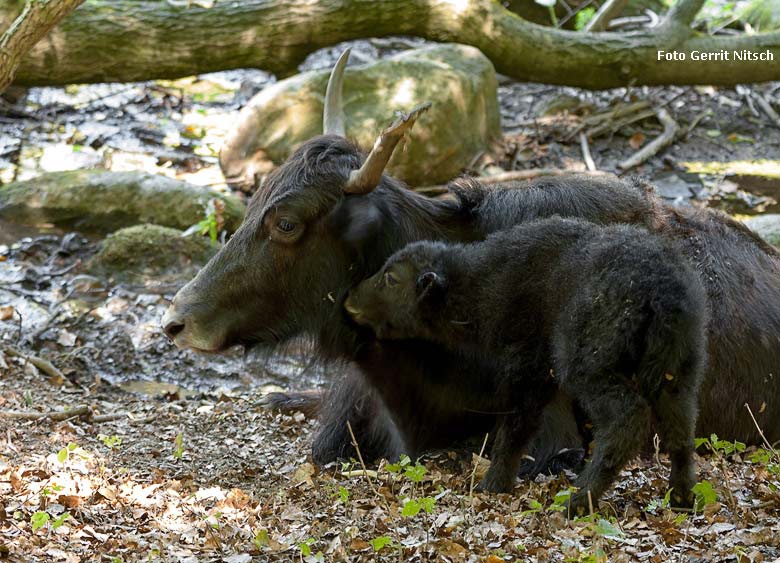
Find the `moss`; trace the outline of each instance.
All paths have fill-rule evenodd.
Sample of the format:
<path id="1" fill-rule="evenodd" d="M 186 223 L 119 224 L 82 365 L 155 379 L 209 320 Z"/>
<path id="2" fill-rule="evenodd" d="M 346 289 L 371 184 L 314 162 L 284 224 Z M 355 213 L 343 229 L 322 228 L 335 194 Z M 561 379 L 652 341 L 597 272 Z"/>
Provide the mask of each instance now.
<path id="1" fill-rule="evenodd" d="M 198 236 L 182 237 L 179 230 L 151 224 L 144 224 L 121 229 L 110 235 L 103 241 L 99 250 L 88 265 L 88 269 L 94 273 L 132 279 L 173 275 L 191 275 L 193 271 L 207 262 L 217 249 L 208 239 Z"/>

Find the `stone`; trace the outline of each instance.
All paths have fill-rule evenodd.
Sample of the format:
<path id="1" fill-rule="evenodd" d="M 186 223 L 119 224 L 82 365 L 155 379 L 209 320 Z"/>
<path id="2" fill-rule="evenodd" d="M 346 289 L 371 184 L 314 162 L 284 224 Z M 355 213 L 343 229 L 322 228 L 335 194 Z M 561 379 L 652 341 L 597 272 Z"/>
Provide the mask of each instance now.
<path id="1" fill-rule="evenodd" d="M 501 137 L 496 75 L 491 62 L 476 48 L 454 44 L 442 44 L 407 51 L 369 65 L 346 68 L 344 84 L 346 136 L 365 150 L 371 149 L 379 133 L 393 121 L 397 111 L 406 111 L 428 100 L 434 105 L 416 123 L 403 150 L 397 150 L 388 168 L 389 173 L 413 186 L 442 183 L 458 175 L 476 157 Z M 256 179 L 284 161 L 297 146 L 322 132 L 323 102 L 329 71 L 311 71 L 283 80 L 261 91 L 240 112 L 236 125 L 221 151 L 220 162 L 225 176 L 247 187 L 253 185 Z"/>
<path id="2" fill-rule="evenodd" d="M 744 220 L 744 224 L 774 246 L 780 246 L 780 214 L 767 214 L 757 216 Z"/>
<path id="3" fill-rule="evenodd" d="M 140 281 L 149 279 L 170 281 L 174 279 L 188 279 L 214 255 L 218 249 L 217 243 L 213 243 L 207 238 L 199 235 L 183 236 L 181 230 L 150 224 L 144 224 L 120 229 L 106 237 L 101 243 L 98 251 L 87 264 L 87 270 L 91 273 L 124 281 Z"/>
<path id="4" fill-rule="evenodd" d="M 0 186 L 0 219 L 29 224 L 49 223 L 88 232 L 107 233 L 125 227 L 143 223 L 150 223 L 184 230 L 205 218 L 208 203 L 215 198 L 224 202 L 224 228 L 229 232 L 236 231 L 243 217 L 245 205 L 237 196 L 218 192 L 162 176 L 137 172 L 114 172 L 103 170 L 78 170 L 45 174 L 35 178 Z"/>

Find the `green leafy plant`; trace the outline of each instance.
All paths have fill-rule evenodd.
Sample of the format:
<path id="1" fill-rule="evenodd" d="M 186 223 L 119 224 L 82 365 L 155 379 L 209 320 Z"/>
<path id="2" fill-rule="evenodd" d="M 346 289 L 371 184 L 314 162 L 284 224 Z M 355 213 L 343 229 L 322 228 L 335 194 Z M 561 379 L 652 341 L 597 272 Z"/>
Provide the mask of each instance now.
<path id="1" fill-rule="evenodd" d="M 370 544 L 376 553 L 387 547 L 392 545 L 392 541 L 390 537 L 386 536 L 380 536 L 369 541 Z"/>
<path id="2" fill-rule="evenodd" d="M 99 434 L 98 437 L 106 447 L 112 450 L 117 449 L 122 446 L 122 438 L 116 435 L 108 436 L 103 434 Z"/>
<path id="3" fill-rule="evenodd" d="M 64 464 L 70 457 L 71 453 L 75 451 L 78 447 L 78 445 L 71 442 L 65 447 L 58 451 L 57 455 L 57 459 L 59 463 Z"/>
<path id="4" fill-rule="evenodd" d="M 339 486 L 337 494 L 339 500 L 342 504 L 346 504 L 349 500 L 350 494 L 349 490 L 342 486 Z"/>
<path id="5" fill-rule="evenodd" d="M 596 12 L 595 8 L 589 6 L 577 12 L 575 18 L 574 26 L 576 30 L 580 31 L 584 29 L 587 25 L 593 18 Z"/>
<path id="6" fill-rule="evenodd" d="M 654 499 L 645 507 L 645 511 L 651 514 L 657 514 L 658 511 L 668 509 L 670 508 L 670 504 L 672 489 L 669 489 L 666 493 L 662 499 Z"/>
<path id="7" fill-rule="evenodd" d="M 716 503 L 718 500 L 718 496 L 714 489 L 709 481 L 705 480 L 695 484 L 692 490 L 695 496 L 695 508 L 698 512 L 702 510 L 708 505 Z"/>
<path id="8" fill-rule="evenodd" d="M 270 544 L 270 539 L 267 529 L 261 529 L 256 531 L 253 537 L 253 544 L 257 550 L 261 550 L 266 547 Z"/>
<path id="9" fill-rule="evenodd" d="M 50 517 L 48 513 L 43 511 L 37 511 L 31 516 L 30 520 L 32 527 L 32 531 L 34 532 L 43 527 L 50 521 Z"/>
<path id="10" fill-rule="evenodd" d="M 181 459 L 183 455 L 184 450 L 183 439 L 183 435 L 180 431 L 177 435 L 175 439 L 175 447 L 173 453 L 173 457 L 177 459 Z"/>
<path id="11" fill-rule="evenodd" d="M 737 441 L 732 442 L 725 440 L 720 440 L 716 434 L 711 434 L 710 438 L 696 438 L 694 442 L 696 450 L 697 449 L 703 446 L 710 451 L 717 454 L 728 456 L 736 453 L 740 453 L 744 451 L 746 447 L 744 443 Z"/>
<path id="12" fill-rule="evenodd" d="M 208 203 L 205 210 L 205 215 L 203 219 L 194 225 L 185 230 L 182 236 L 188 236 L 195 233 L 202 235 L 208 234 L 213 243 L 217 241 L 219 233 L 224 228 L 224 202 L 213 197 Z"/>

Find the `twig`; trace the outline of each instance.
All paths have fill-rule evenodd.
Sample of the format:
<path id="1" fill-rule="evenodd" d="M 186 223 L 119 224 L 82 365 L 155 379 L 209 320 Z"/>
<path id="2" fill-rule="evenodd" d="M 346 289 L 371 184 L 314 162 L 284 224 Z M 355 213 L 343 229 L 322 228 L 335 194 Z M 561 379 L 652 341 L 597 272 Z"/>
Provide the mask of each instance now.
<path id="1" fill-rule="evenodd" d="M 58 378 L 67 381 L 63 373 L 49 361 L 34 355 L 29 354 L 25 354 L 13 347 L 6 347 L 4 350 L 7 355 L 18 357 L 31 364 L 40 370 L 52 377 Z"/>
<path id="2" fill-rule="evenodd" d="M 580 132 L 580 143 L 584 162 L 588 170 L 592 172 L 596 170 L 596 166 L 593 160 L 589 146 L 586 134 L 584 132 Z"/>
<path id="3" fill-rule="evenodd" d="M 689 27 L 693 22 L 696 16 L 703 6 L 706 0 L 678 0 L 669 10 L 663 23 L 664 26 L 679 25 Z"/>
<path id="4" fill-rule="evenodd" d="M 32 421 L 44 419 L 49 419 L 53 421 L 61 421 L 75 417 L 88 416 L 91 412 L 90 406 L 85 405 L 80 405 L 71 409 L 67 409 L 63 411 L 55 411 L 40 413 L 36 412 L 16 411 L 0 411 L 0 416 L 6 418 L 17 420 L 23 420 Z"/>
<path id="5" fill-rule="evenodd" d="M 16 420 L 37 421 L 37 420 L 48 419 L 54 421 L 61 421 L 76 417 L 83 418 L 93 423 L 101 423 L 130 418 L 130 413 L 126 412 L 98 415 L 94 414 L 93 409 L 87 405 L 81 405 L 62 411 L 38 412 L 24 411 L 4 410 L 0 411 L 0 417 Z"/>
<path id="6" fill-rule="evenodd" d="M 604 31 L 612 20 L 621 14 L 628 4 L 628 0 L 607 0 L 599 9 L 584 29 L 587 32 L 591 32 Z"/>
<path id="7" fill-rule="evenodd" d="M 356 451 L 363 471 L 362 472 L 373 492 L 379 497 L 382 497 L 375 485 L 369 474 L 368 470 L 364 462 L 361 451 L 358 444 L 352 428 L 351 423 L 347 420 L 347 427 L 352 440 L 352 444 Z"/>
<path id="8" fill-rule="evenodd" d="M 752 92 L 756 102 L 760 107 L 773 122 L 776 126 L 780 127 L 780 115 L 774 110 L 766 99 L 761 95 L 755 92 Z"/>
<path id="9" fill-rule="evenodd" d="M 655 139 L 637 152 L 632 156 L 618 164 L 618 168 L 625 171 L 635 167 L 643 163 L 673 142 L 678 131 L 679 127 L 677 123 L 665 108 L 660 108 L 657 113 L 657 117 L 664 128 L 663 132 Z"/>
<path id="10" fill-rule="evenodd" d="M 744 407 L 745 406 L 749 413 L 764 443 L 771 452 L 780 459 L 780 455 L 771 443 L 769 442 L 760 426 L 759 425 L 748 403 L 745 403 Z"/>
<path id="11" fill-rule="evenodd" d="M 474 485 L 475 476 L 477 468 L 477 462 L 475 461 L 473 470 L 472 470 L 470 478 L 469 497 L 469 506 L 472 505 Z M 488 439 L 490 433 L 486 433 L 483 443 L 478 456 L 480 458 L 482 458 Z"/>

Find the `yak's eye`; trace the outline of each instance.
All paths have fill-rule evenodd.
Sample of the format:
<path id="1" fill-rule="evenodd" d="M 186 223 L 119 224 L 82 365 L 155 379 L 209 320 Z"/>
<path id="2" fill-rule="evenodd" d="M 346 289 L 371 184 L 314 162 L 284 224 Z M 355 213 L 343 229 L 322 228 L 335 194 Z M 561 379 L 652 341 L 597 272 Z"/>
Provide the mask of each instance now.
<path id="1" fill-rule="evenodd" d="M 386 271 L 384 275 L 385 284 L 389 287 L 392 287 L 397 285 L 398 284 L 398 280 L 390 271 Z"/>
<path id="2" fill-rule="evenodd" d="M 276 229 L 285 234 L 290 234 L 294 231 L 296 227 L 295 223 L 286 218 L 279 218 L 276 223 Z"/>

